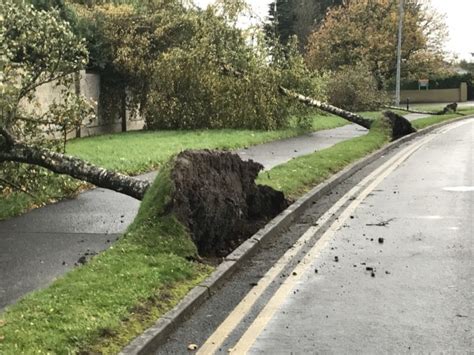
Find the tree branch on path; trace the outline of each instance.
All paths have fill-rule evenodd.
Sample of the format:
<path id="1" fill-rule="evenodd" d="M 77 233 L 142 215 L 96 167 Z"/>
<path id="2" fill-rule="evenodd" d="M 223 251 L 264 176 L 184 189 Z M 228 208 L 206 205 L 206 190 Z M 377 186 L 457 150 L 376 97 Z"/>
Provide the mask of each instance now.
<path id="1" fill-rule="evenodd" d="M 16 141 L 4 130 L 0 130 L 0 134 L 8 144 L 0 144 L 0 163 L 5 161 L 24 163 L 40 166 L 56 173 L 68 175 L 77 179 L 85 181 L 96 186 L 112 190 L 135 198 L 141 200 L 150 184 L 149 182 L 112 171 L 93 165 L 83 160 L 70 156 L 52 151 L 48 149 L 29 145 Z"/>

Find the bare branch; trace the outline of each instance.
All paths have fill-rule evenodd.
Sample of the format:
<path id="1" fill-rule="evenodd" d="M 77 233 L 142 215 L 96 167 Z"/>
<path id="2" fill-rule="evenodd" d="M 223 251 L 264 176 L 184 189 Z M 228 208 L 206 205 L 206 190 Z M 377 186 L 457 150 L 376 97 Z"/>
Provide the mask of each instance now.
<path id="1" fill-rule="evenodd" d="M 16 144 L 16 141 L 13 135 L 9 132 L 7 128 L 3 127 L 0 127 L 0 135 L 4 137 L 7 148 L 10 148 Z"/>

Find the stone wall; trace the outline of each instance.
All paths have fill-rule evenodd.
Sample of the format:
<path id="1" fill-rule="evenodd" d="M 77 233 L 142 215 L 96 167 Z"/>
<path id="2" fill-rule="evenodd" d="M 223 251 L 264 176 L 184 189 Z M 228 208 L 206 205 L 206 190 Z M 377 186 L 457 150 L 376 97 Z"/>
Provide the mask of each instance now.
<path id="1" fill-rule="evenodd" d="M 143 118 L 136 114 L 132 116 L 128 110 L 125 113 L 125 126 L 122 121 L 123 117 L 116 117 L 105 119 L 99 114 L 100 108 L 96 105 L 96 118 L 93 122 L 85 124 L 81 129 L 76 132 L 71 132 L 68 136 L 69 139 L 77 137 L 81 137 L 120 132 L 126 130 L 139 130 L 143 129 L 145 123 Z M 59 99 L 61 90 L 54 82 L 40 86 L 36 90 L 34 102 L 23 102 L 22 107 L 28 111 L 40 114 L 46 111 L 51 103 Z M 79 85 L 72 85 L 69 90 L 78 91 L 87 98 L 95 102 L 99 105 L 100 101 L 101 90 L 100 75 L 93 73 L 88 73 L 85 71 L 81 71 L 78 76 L 79 78 Z"/>
<path id="2" fill-rule="evenodd" d="M 407 98 L 413 103 L 428 103 L 439 102 L 444 103 L 459 102 L 463 102 L 467 101 L 467 83 L 461 83 L 460 88 L 448 89 L 408 90 L 401 90 L 400 94 L 401 98 L 401 102 L 405 102 Z"/>

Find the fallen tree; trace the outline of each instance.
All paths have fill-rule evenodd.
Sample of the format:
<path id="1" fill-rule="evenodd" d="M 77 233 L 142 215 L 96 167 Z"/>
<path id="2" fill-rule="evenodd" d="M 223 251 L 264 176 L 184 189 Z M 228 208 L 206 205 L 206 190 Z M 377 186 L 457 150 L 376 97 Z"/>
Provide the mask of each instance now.
<path id="1" fill-rule="evenodd" d="M 62 126 L 65 120 L 71 120 L 73 128 L 81 122 L 85 114 L 91 114 L 91 106 L 82 98 L 72 94 L 69 89 L 74 81 L 71 75 L 81 69 L 87 62 L 87 51 L 83 42 L 75 36 L 69 25 L 61 20 L 57 11 L 47 12 L 40 12 L 25 4 L 18 4 L 12 0 L 8 0 L 0 5 L 7 21 L 6 25 L 0 34 L 3 39 L 2 45 L 9 49 L 8 55 L 0 58 L 1 67 L 5 69 L 6 75 L 2 77 L 2 83 L 7 89 L 1 99 L 0 138 L 0 162 L 18 162 L 40 166 L 59 174 L 66 174 L 97 186 L 123 193 L 141 200 L 150 183 L 98 167 L 76 158 L 45 148 L 50 143 L 45 143 L 43 128 L 34 112 L 27 121 L 27 112 L 20 112 L 21 100 L 32 100 L 36 88 L 47 83 L 56 82 L 63 87 L 64 104 L 53 104 L 45 114 L 52 129 Z M 359 115 L 330 105 L 280 87 L 279 92 L 309 106 L 317 108 L 344 118 L 367 129 L 371 127 L 372 121 Z M 394 114 L 390 116 L 394 139 L 414 131 L 410 124 L 400 116 Z M 235 69 L 229 65 L 223 65 L 221 74 L 243 77 L 249 74 Z M 57 53 L 57 58 L 52 58 L 50 53 Z M 22 31 L 17 30 L 21 24 Z"/>
<path id="2" fill-rule="evenodd" d="M 456 102 L 452 102 L 454 103 L 447 104 L 442 110 L 438 111 L 432 111 L 414 110 L 406 108 L 395 106 L 386 106 L 386 108 L 393 110 L 399 110 L 411 113 L 413 113 L 431 115 L 443 115 L 449 113 L 456 113 L 457 111 L 457 106 L 458 106 Z"/>
<path id="3" fill-rule="evenodd" d="M 0 131 L 0 162 L 14 162 L 25 163 L 40 166 L 59 174 L 65 174 L 75 178 L 92 184 L 96 186 L 112 190 L 132 197 L 141 200 L 150 185 L 148 181 L 143 180 L 128 176 L 93 165 L 83 160 L 47 149 L 39 146 L 29 145 L 16 139 L 7 129 L 3 128 Z M 291 91 L 281 86 L 280 91 L 285 95 L 293 98 L 309 106 L 314 107 L 346 119 L 367 129 L 371 127 L 373 121 L 359 115 L 333 106 Z M 386 111 L 383 116 L 388 119 L 392 128 L 392 138 L 396 139 L 416 131 L 408 120 L 402 116 L 390 111 Z"/>
<path id="4" fill-rule="evenodd" d="M 83 160 L 47 149 L 26 144 L 18 141 L 4 129 L 0 129 L 0 163 L 5 162 L 15 162 L 31 164 L 45 168 L 59 174 L 65 174 L 80 180 L 83 180 L 96 186 L 116 191 L 141 200 L 150 184 L 149 182 L 131 177 L 93 165 Z"/>
<path id="5" fill-rule="evenodd" d="M 369 129 L 371 128 L 373 121 L 360 115 L 340 108 L 310 97 L 301 94 L 280 86 L 278 91 L 283 95 L 296 100 L 304 105 L 322 110 L 345 119 L 364 128 Z M 415 132 L 416 130 L 407 119 L 402 116 L 390 111 L 383 112 L 383 117 L 388 120 L 392 129 L 392 139 L 397 139 L 405 135 Z M 247 73 L 237 70 L 229 65 L 221 64 L 221 73 L 225 75 L 231 75 L 240 78 L 244 78 Z"/>
<path id="6" fill-rule="evenodd" d="M 355 113 L 350 112 L 312 98 L 294 92 L 283 87 L 280 87 L 280 92 L 284 95 L 292 98 L 308 106 L 313 107 L 338 116 L 367 129 L 371 128 L 373 121 Z M 392 130 L 391 135 L 394 140 L 416 131 L 416 130 L 406 118 L 391 111 L 385 111 L 382 116 L 388 120 Z"/>

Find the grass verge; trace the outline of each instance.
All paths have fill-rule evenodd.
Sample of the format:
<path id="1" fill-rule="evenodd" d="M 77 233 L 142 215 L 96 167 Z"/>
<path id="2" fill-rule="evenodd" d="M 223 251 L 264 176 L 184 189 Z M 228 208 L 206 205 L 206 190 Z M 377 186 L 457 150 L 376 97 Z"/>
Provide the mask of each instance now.
<path id="1" fill-rule="evenodd" d="M 421 129 L 432 125 L 464 116 L 470 115 L 474 115 L 474 109 L 470 108 L 462 108 L 456 113 L 449 114 L 443 115 L 439 115 L 422 118 L 412 121 L 413 126 L 417 129 Z"/>
<path id="2" fill-rule="evenodd" d="M 143 201 L 136 219 L 122 238 L 108 250 L 93 259 L 85 265 L 73 270 L 47 288 L 30 294 L 0 316 L 0 354 L 48 353 L 73 353 L 84 351 L 95 353 L 116 353 L 132 338 L 137 335 L 173 306 L 196 284 L 205 278 L 211 270 L 208 266 L 187 260 L 196 255 L 196 249 L 185 228 L 172 216 L 164 216 L 164 207 L 171 191 L 171 184 L 168 171 L 164 168 Z"/>

